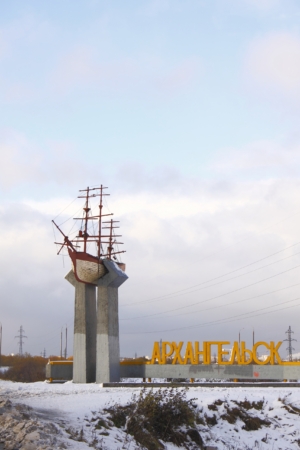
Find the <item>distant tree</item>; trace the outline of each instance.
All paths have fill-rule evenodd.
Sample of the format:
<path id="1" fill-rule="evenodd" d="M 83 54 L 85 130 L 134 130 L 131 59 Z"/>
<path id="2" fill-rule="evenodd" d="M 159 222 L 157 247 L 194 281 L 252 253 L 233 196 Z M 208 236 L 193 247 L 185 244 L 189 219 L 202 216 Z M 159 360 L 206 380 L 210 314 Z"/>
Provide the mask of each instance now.
<path id="1" fill-rule="evenodd" d="M 9 366 L 9 368 L 7 371 L 0 373 L 0 378 L 2 379 L 20 382 L 32 382 L 41 381 L 45 380 L 45 367 L 47 363 L 48 359 L 38 356 L 33 356 L 26 354 L 23 356 L 16 355 L 5 358 L 3 364 Z"/>

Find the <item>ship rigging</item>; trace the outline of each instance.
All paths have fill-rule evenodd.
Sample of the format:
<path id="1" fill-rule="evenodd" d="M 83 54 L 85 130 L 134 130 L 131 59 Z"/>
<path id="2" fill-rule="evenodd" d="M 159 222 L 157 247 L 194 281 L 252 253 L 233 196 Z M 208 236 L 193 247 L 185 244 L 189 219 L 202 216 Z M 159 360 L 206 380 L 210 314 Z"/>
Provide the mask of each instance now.
<path id="1" fill-rule="evenodd" d="M 119 251 L 117 246 L 124 244 L 116 239 L 122 236 L 115 234 L 115 230 L 118 226 L 119 221 L 113 219 L 103 220 L 114 214 L 112 213 L 103 213 L 103 198 L 109 195 L 103 191 L 108 188 L 100 184 L 100 187 L 88 188 L 81 190 L 78 198 L 85 199 L 82 217 L 74 217 L 74 220 L 81 221 L 81 225 L 75 238 L 71 238 L 63 232 L 59 225 L 53 219 L 52 222 L 59 231 L 63 237 L 63 242 L 54 242 L 60 246 L 57 254 L 61 253 L 62 249 L 66 247 L 69 255 L 71 259 L 74 273 L 77 280 L 89 284 L 95 284 L 96 280 L 104 276 L 107 271 L 103 263 L 104 259 L 113 260 L 121 270 L 125 271 L 125 264 L 117 260 L 117 256 L 126 252 L 123 250 Z M 91 199 L 99 196 L 98 213 L 94 214 L 91 207 Z M 96 243 L 96 255 L 92 254 L 91 243 Z"/>

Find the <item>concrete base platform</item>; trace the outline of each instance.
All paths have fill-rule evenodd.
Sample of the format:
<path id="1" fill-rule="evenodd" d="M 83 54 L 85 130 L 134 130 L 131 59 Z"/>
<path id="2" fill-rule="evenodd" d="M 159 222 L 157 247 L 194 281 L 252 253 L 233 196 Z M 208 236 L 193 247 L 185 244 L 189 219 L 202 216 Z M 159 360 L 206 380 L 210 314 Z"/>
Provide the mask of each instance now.
<path id="1" fill-rule="evenodd" d="M 142 383 L 103 383 L 103 387 L 114 388 L 137 388 L 141 387 L 146 388 L 174 388 L 172 387 L 181 388 L 189 387 L 210 388 L 233 388 L 240 387 L 263 388 L 269 387 L 274 388 L 300 388 L 300 383 L 292 382 L 279 382 L 275 383 L 269 382 L 223 382 L 190 383 L 159 383 L 146 382 Z"/>
<path id="2" fill-rule="evenodd" d="M 248 380 L 252 379 L 257 380 L 296 380 L 300 379 L 300 365 L 223 365 L 214 364 L 206 365 L 202 364 L 196 365 L 174 365 L 170 364 L 162 365 L 155 364 L 139 365 L 126 365 L 120 364 L 120 378 L 178 378 L 189 379 L 194 378 L 217 379 L 229 380 L 228 379 Z"/>
<path id="3" fill-rule="evenodd" d="M 300 380 L 300 366 L 296 365 L 292 366 L 276 365 L 249 365 L 247 366 L 227 365 L 147 365 L 120 364 L 120 378 L 133 378 L 148 379 L 159 378 L 182 379 L 193 379 L 197 378 L 209 380 L 234 380 L 239 381 L 246 380 L 241 385 L 258 386 L 260 382 L 268 380 L 268 385 L 283 385 L 278 381 L 283 380 Z M 65 369 L 47 365 L 47 377 L 52 379 L 59 378 L 66 379 Z M 226 386 L 227 381 L 222 383 L 211 382 L 207 383 L 191 383 L 192 386 Z M 125 385 L 125 383 L 115 383 L 102 380 L 101 383 L 106 386 Z M 145 383 L 144 386 L 152 386 L 159 387 L 158 383 Z M 72 379 L 72 371 L 68 367 L 68 379 Z M 172 385 L 182 386 L 186 383 L 176 383 L 172 382 Z M 126 383 L 132 387 L 137 386 L 137 383 Z M 231 383 L 227 384 L 235 387 L 238 383 Z M 292 386 L 292 383 L 285 383 L 284 386 Z M 300 386 L 300 383 L 294 382 L 295 386 Z M 170 387 L 170 382 L 165 384 Z"/>
<path id="4" fill-rule="evenodd" d="M 61 380 L 65 381 L 72 380 L 73 378 L 73 365 L 71 361 L 50 361 L 46 366 L 46 378 L 50 380 L 51 381 L 57 381 L 57 382 Z"/>

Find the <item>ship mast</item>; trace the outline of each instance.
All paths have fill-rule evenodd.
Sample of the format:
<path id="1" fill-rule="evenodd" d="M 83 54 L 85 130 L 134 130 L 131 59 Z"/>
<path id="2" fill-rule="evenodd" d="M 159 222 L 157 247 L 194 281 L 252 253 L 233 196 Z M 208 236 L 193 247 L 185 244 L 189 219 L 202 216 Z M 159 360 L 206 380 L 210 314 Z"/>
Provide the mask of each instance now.
<path id="1" fill-rule="evenodd" d="M 121 244 L 123 243 L 118 243 L 115 241 L 113 241 L 114 237 L 115 237 L 113 234 L 113 229 L 117 228 L 121 228 L 118 226 L 114 226 L 114 223 L 119 223 L 119 221 L 116 221 L 112 219 L 110 221 L 102 222 L 110 225 L 106 227 L 103 227 L 103 229 L 109 229 L 109 239 L 107 249 L 107 258 L 111 260 L 113 255 L 120 253 L 123 253 L 121 252 L 113 252 L 113 245 L 117 243 L 117 244 Z"/>
<path id="2" fill-rule="evenodd" d="M 59 255 L 61 251 L 64 246 L 68 246 L 72 248 L 75 252 L 76 250 L 76 245 L 74 246 L 68 237 L 69 236 L 66 236 L 57 224 L 56 224 L 53 219 L 52 222 L 55 226 L 60 232 L 63 236 L 64 238 L 64 242 L 62 243 L 55 242 L 55 244 L 61 245 L 61 247 L 57 253 L 57 255 Z"/>
<path id="3" fill-rule="evenodd" d="M 87 187 L 87 188 L 78 192 L 86 192 L 86 194 L 78 197 L 79 198 L 85 198 L 86 201 L 84 209 L 84 218 L 83 216 L 84 223 L 84 231 L 83 233 L 79 231 L 79 236 L 77 237 L 83 238 L 84 247 L 83 249 L 84 253 L 87 253 L 87 242 L 92 240 L 87 238 L 96 237 L 97 239 L 96 243 L 98 247 L 97 251 L 98 259 L 100 259 L 101 255 L 101 238 L 103 237 L 101 233 L 102 221 L 103 213 L 102 215 L 103 201 L 103 197 L 110 194 L 103 194 L 103 189 L 108 189 L 101 184 L 100 188 L 91 188 Z M 99 216 L 88 216 L 91 209 L 89 203 L 89 199 L 92 197 L 96 197 L 98 196 L 100 197 L 99 208 Z M 90 236 L 88 233 L 88 220 L 94 220 L 98 218 L 99 224 L 98 236 Z M 100 193 L 95 193 L 91 194 L 91 191 L 96 191 L 100 189 Z M 109 215 L 113 214 L 105 214 L 105 216 Z M 80 218 L 75 218 L 73 219 L 77 220 Z"/>
<path id="4" fill-rule="evenodd" d="M 99 226 L 98 235 L 98 257 L 100 260 L 101 254 L 101 247 L 102 241 L 101 243 L 102 233 L 102 217 L 103 199 L 103 195 L 107 196 L 110 194 L 103 194 L 103 189 L 107 189 L 107 187 L 103 187 L 102 183 L 100 187 L 100 192 L 99 197 L 100 195 L 99 208 L 99 221 L 98 228 Z"/>
<path id="5" fill-rule="evenodd" d="M 100 260 L 104 258 L 111 259 L 117 254 L 123 253 L 126 251 L 113 251 L 114 244 L 124 244 L 121 242 L 117 242 L 116 238 L 122 235 L 114 235 L 113 230 L 120 227 L 113 225 L 118 222 L 112 219 L 108 221 L 103 221 L 103 217 L 112 216 L 114 213 L 103 214 L 103 197 L 110 195 L 103 192 L 103 190 L 108 188 L 101 184 L 100 187 L 92 188 L 88 187 L 85 189 L 78 191 L 85 194 L 77 196 L 85 199 L 85 205 L 83 209 L 84 212 L 83 217 L 75 217 L 74 220 L 79 220 L 83 221 L 83 229 L 81 228 L 76 239 L 71 241 L 62 231 L 58 225 L 53 221 L 52 221 L 58 230 L 60 231 L 64 238 L 64 242 L 60 243 L 61 247 L 58 253 L 60 253 L 61 249 L 65 246 L 72 249 L 75 253 L 79 251 L 75 249 L 77 248 L 79 243 L 83 243 L 83 253 L 87 254 L 88 252 L 87 244 L 90 242 L 96 242 L 98 247 L 97 252 L 97 259 Z M 99 215 L 90 215 L 91 208 L 90 205 L 90 198 L 99 196 Z M 98 220 L 98 232 L 95 234 L 88 234 L 88 226 L 89 220 Z M 102 230 L 109 229 L 109 234 L 102 234 Z M 106 251 L 101 248 L 103 244 L 107 244 Z M 109 226 L 103 226 L 103 224 L 109 224 Z M 72 241 L 77 243 L 73 245 Z"/>
<path id="6" fill-rule="evenodd" d="M 87 241 L 88 235 L 87 231 L 88 225 L 88 214 L 90 210 L 89 205 L 89 187 L 87 187 L 86 192 L 86 201 L 85 208 L 82 209 L 85 211 L 84 224 L 84 236 L 83 234 L 84 242 L 84 251 L 86 254 L 87 245 Z"/>

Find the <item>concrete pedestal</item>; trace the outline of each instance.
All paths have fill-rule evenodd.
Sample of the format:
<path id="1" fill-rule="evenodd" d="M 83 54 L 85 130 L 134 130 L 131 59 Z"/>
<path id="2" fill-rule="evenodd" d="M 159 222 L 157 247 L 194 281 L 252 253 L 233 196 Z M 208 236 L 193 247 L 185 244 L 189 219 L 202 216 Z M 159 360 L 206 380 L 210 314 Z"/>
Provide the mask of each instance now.
<path id="1" fill-rule="evenodd" d="M 77 281 L 72 270 L 66 275 L 65 279 L 71 283 L 75 288 L 75 303 L 74 326 L 73 364 L 73 383 L 90 383 L 95 382 L 96 366 L 96 286 L 83 283 Z"/>
<path id="2" fill-rule="evenodd" d="M 118 289 L 128 278 L 126 274 L 112 261 L 108 260 L 103 260 L 104 264 L 108 272 L 106 275 L 98 280 L 97 315 L 97 326 L 96 379 L 96 383 L 112 382 L 116 382 L 120 381 L 120 360 L 119 337 L 118 302 Z"/>

